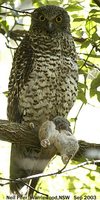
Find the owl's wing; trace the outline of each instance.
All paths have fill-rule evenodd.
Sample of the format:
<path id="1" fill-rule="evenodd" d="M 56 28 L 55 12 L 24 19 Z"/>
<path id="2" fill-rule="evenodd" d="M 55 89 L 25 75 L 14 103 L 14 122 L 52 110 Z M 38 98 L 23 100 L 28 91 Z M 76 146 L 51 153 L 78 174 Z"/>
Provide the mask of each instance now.
<path id="1" fill-rule="evenodd" d="M 9 80 L 9 84 L 8 89 L 9 90 L 8 95 L 8 105 L 7 112 L 8 118 L 10 121 L 21 122 L 21 117 L 22 119 L 21 113 L 20 115 L 18 107 L 19 97 L 19 93 L 22 88 L 27 81 L 30 73 L 32 69 L 32 64 L 34 61 L 34 54 L 31 46 L 31 42 L 29 37 L 28 34 L 27 34 L 22 41 L 16 51 L 14 57 L 12 68 Z"/>

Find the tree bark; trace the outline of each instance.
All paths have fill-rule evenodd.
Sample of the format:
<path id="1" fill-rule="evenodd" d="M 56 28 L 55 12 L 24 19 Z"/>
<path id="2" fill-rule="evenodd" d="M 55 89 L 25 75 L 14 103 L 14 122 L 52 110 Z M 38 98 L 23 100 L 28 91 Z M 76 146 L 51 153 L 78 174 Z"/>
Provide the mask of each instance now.
<path id="1" fill-rule="evenodd" d="M 38 137 L 37 130 L 30 125 L 17 123 L 15 122 L 10 122 L 7 120 L 0 120 L 0 140 L 6 141 L 12 143 L 20 143 L 21 145 L 36 146 L 40 146 L 40 143 Z"/>
<path id="2" fill-rule="evenodd" d="M 79 142 L 79 149 L 74 158 L 73 158 L 75 161 L 82 162 L 86 161 L 86 159 L 91 160 L 100 160 L 100 144 L 92 143 L 87 142 L 82 140 L 77 141 Z M 100 166 L 100 163 L 97 163 L 98 166 Z"/>

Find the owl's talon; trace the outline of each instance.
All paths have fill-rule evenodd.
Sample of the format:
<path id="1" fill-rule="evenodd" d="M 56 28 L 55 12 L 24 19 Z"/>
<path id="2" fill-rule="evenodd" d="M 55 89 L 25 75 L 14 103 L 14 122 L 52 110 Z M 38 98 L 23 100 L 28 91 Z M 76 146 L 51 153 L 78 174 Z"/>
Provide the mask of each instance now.
<path id="1" fill-rule="evenodd" d="M 34 123 L 32 122 L 29 123 L 30 128 L 34 129 Z"/>
<path id="2" fill-rule="evenodd" d="M 50 147 L 50 141 L 47 139 L 43 139 L 41 142 L 41 146 L 44 146 L 42 147 L 47 148 L 49 145 Z"/>

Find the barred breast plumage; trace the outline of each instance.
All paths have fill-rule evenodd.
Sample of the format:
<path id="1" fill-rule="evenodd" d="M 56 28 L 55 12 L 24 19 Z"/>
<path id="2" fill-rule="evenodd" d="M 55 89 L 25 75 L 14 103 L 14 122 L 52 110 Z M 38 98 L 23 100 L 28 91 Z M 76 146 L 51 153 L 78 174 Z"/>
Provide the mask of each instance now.
<path id="1" fill-rule="evenodd" d="M 31 26 L 29 31 L 19 46 L 16 52 L 14 57 L 13 66 L 11 72 L 9 85 L 8 108 L 8 118 L 12 121 L 16 121 L 21 123 L 26 122 L 33 122 L 35 126 L 39 127 L 47 118 L 51 120 L 58 115 L 61 116 L 66 117 L 68 113 L 72 107 L 76 99 L 77 91 L 78 71 L 76 59 L 76 53 L 74 44 L 73 39 L 70 32 L 70 28 L 69 17 L 66 11 L 61 8 L 54 6 L 46 6 L 37 9 L 33 12 L 32 17 L 32 21 Z M 11 171 L 11 179 L 19 175 L 15 175 L 16 170 L 14 166 L 17 162 L 17 172 L 19 168 L 23 168 L 20 161 L 20 165 L 15 159 L 15 163 L 13 162 L 13 156 L 10 158 L 12 159 L 13 173 Z M 19 147 L 17 144 L 16 149 L 16 153 L 18 157 L 19 151 L 23 158 L 23 153 L 20 151 L 27 151 L 23 147 Z M 34 162 L 34 158 L 33 150 L 32 154 L 32 158 Z M 34 171 L 34 164 L 31 165 Z M 21 177 L 25 175 L 25 171 L 21 176 Z M 16 188 L 13 188 L 12 191 L 16 190 Z M 29 165 L 29 169 L 31 168 Z M 31 171 L 32 174 L 32 168 Z"/>
<path id="2" fill-rule="evenodd" d="M 34 121 L 37 125 L 42 121 L 47 119 L 51 119 L 58 115 L 62 116 L 66 116 L 73 105 L 76 98 L 77 88 L 77 66 L 75 56 L 75 52 L 73 51 L 74 45 L 72 42 L 70 43 L 71 36 L 66 37 L 65 38 L 63 34 L 62 37 L 58 35 L 58 38 L 54 38 L 44 37 L 44 39 L 38 36 L 38 39 L 32 39 L 31 44 L 31 50 L 32 48 L 34 59 L 33 57 L 34 62 L 32 64 L 31 72 L 26 83 L 25 83 L 22 88 L 22 84 L 20 85 L 18 93 L 20 98 L 18 99 L 19 103 L 18 107 L 21 117 L 23 114 L 22 120 L 27 122 Z M 22 56 L 21 53 L 19 56 L 19 61 Z M 42 44 L 43 40 L 46 47 Z M 20 71 L 21 79 L 22 75 Z M 71 55 L 69 55 L 70 53 L 71 51 Z"/>

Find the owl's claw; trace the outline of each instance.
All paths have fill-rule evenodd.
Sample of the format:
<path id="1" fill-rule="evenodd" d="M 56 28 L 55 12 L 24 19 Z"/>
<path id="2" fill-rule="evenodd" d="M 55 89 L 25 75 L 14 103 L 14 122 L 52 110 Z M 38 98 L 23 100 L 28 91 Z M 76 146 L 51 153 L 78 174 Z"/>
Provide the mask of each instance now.
<path id="1" fill-rule="evenodd" d="M 29 123 L 30 128 L 34 129 L 34 123 L 32 122 Z"/>
<path id="2" fill-rule="evenodd" d="M 47 139 L 43 139 L 41 142 L 41 146 L 44 146 L 42 147 L 47 148 L 49 145 L 50 147 L 50 141 Z"/>

